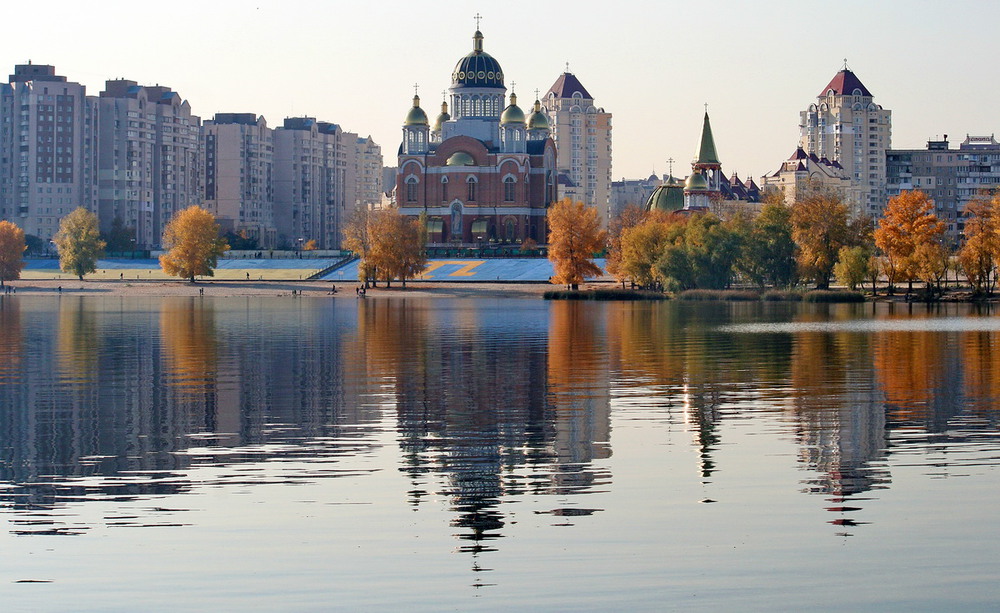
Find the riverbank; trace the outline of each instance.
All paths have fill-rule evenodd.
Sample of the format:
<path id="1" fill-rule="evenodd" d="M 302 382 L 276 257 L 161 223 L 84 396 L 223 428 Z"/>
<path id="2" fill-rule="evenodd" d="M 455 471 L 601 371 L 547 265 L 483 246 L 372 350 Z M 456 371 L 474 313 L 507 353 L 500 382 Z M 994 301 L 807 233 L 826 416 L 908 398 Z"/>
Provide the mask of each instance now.
<path id="1" fill-rule="evenodd" d="M 342 297 L 356 299 L 357 283 L 334 283 L 327 281 L 250 281 L 206 280 L 193 283 L 182 281 L 138 281 L 19 280 L 7 283 L 15 288 L 17 295 L 41 294 L 128 296 L 196 296 L 200 295 L 216 297 L 257 296 L 286 296 L 297 295 L 308 297 Z M 389 288 L 381 287 L 367 289 L 366 299 L 431 297 L 490 298 L 524 297 L 541 299 L 545 291 L 561 287 L 543 283 L 409 282 L 405 289 L 396 284 Z M 586 284 L 581 288 L 602 287 L 608 284 Z M 331 288 L 336 288 L 336 294 L 331 294 Z"/>

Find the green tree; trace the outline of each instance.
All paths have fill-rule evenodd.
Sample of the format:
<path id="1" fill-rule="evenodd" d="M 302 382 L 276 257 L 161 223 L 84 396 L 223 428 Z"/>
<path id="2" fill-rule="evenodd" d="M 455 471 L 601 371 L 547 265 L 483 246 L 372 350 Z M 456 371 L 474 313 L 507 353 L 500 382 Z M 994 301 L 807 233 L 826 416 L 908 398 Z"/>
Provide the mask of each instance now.
<path id="1" fill-rule="evenodd" d="M 102 238 L 106 243 L 106 250 L 111 253 L 121 253 L 133 251 L 135 247 L 135 228 L 127 227 L 121 217 L 115 216 L 112 221 L 111 227 L 106 234 L 102 234 Z"/>
<path id="2" fill-rule="evenodd" d="M 683 218 L 652 215 L 640 224 L 623 230 L 621 238 L 621 274 L 642 286 L 651 286 L 663 276 L 656 268 L 657 261 L 666 254 L 667 248 L 679 244 L 683 248 L 683 236 L 687 223 Z M 669 276 L 682 276 L 683 272 L 678 267 Z M 675 263 L 686 263 L 686 258 Z"/>
<path id="3" fill-rule="evenodd" d="M 585 278 L 599 276 L 604 273 L 593 261 L 594 255 L 605 249 L 607 240 L 607 232 L 601 229 L 596 209 L 587 206 L 580 202 L 572 202 L 568 197 L 550 206 L 547 215 L 547 221 L 550 229 L 548 239 L 549 247 L 548 256 L 553 265 L 555 273 L 551 283 L 569 285 L 575 289 Z"/>
<path id="4" fill-rule="evenodd" d="M 4 287 L 5 281 L 19 279 L 21 272 L 25 265 L 23 259 L 26 248 L 25 235 L 22 229 L 9 221 L 0 221 L 0 287 Z"/>
<path id="5" fill-rule="evenodd" d="M 95 271 L 97 260 L 102 257 L 106 243 L 100 237 L 96 214 L 80 206 L 61 220 L 59 229 L 53 239 L 58 249 L 60 260 L 60 268 L 64 272 L 76 275 L 82 282 L 84 275 Z"/>
<path id="6" fill-rule="evenodd" d="M 821 190 L 812 190 L 801 195 L 792 206 L 792 236 L 797 248 L 797 263 L 801 276 L 813 279 L 818 289 L 828 289 L 830 279 L 840 248 L 848 244 L 849 238 L 847 206 L 839 195 Z"/>
<path id="7" fill-rule="evenodd" d="M 838 253 L 838 260 L 834 267 L 834 275 L 838 281 L 853 291 L 870 276 L 871 256 L 871 250 L 861 246 L 850 247 L 845 245 Z"/>
<path id="8" fill-rule="evenodd" d="M 168 275 L 186 278 L 192 283 L 196 282 L 196 276 L 213 276 L 217 261 L 229 248 L 225 239 L 220 237 L 220 228 L 212 214 L 198 205 L 193 205 L 175 214 L 166 227 L 162 239 L 163 246 L 166 251 L 159 259 L 163 271 Z"/>
<path id="9" fill-rule="evenodd" d="M 796 245 L 792 235 L 792 211 L 779 198 L 764 204 L 759 214 L 751 222 L 743 237 L 741 253 L 736 263 L 736 269 L 751 282 L 761 287 L 768 285 L 783 287 L 793 285 L 796 280 Z"/>

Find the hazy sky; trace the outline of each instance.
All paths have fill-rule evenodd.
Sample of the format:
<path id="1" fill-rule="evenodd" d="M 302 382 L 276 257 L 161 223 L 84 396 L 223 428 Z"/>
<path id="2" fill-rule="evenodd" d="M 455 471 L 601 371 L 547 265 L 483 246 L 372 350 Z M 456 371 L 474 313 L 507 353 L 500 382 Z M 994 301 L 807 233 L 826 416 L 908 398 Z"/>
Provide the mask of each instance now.
<path id="1" fill-rule="evenodd" d="M 795 150 L 798 116 L 843 65 L 844 58 L 881 105 L 892 110 L 894 148 L 924 147 L 927 138 L 947 134 L 955 145 L 968 134 L 988 135 L 997 131 L 1000 84 L 994 67 L 1000 44 L 993 30 L 1000 16 L 1000 3 L 926 0 L 809 3 L 772 0 L 749 2 L 440 2 L 265 0 L 138 3 L 105 0 L 95 3 L 63 2 L 5 5 L 0 47 L 1 71 L 27 61 L 55 65 L 58 73 L 86 85 L 90 94 L 99 94 L 105 79 L 120 77 L 172 87 L 205 119 L 217 112 L 252 112 L 264 116 L 273 128 L 287 116 L 310 115 L 373 138 L 381 145 L 386 164 L 393 166 L 404 118 L 418 82 L 424 108 L 433 119 L 455 63 L 471 49 L 475 13 L 481 12 L 486 51 L 499 60 L 508 82 L 514 81 L 523 108 L 532 102 L 535 88 L 545 93 L 567 64 L 602 107 L 613 114 L 613 176 L 632 178 L 665 171 L 672 156 L 677 174 L 686 174 L 697 147 L 704 106 L 707 102 L 724 171 L 757 176 L 772 171 Z"/>

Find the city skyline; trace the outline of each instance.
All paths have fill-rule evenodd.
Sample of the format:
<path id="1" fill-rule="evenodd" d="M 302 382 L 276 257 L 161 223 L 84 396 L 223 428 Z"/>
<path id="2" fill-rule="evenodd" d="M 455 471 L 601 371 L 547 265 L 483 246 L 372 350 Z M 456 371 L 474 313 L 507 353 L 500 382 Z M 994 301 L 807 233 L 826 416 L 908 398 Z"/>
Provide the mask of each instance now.
<path id="1" fill-rule="evenodd" d="M 55 65 L 57 73 L 87 86 L 88 95 L 98 95 L 107 79 L 123 78 L 170 87 L 191 104 L 193 113 L 209 120 L 216 113 L 255 113 L 276 126 L 286 117 L 309 116 L 335 123 L 381 144 L 388 162 L 401 139 L 401 126 L 418 83 L 423 107 L 430 113 L 437 109 L 456 61 L 468 52 L 479 12 L 486 50 L 497 59 L 525 105 L 534 100 L 535 89 L 543 94 L 568 67 L 594 96 L 596 104 L 613 114 L 613 180 L 666 173 L 670 157 L 676 174 L 685 175 L 696 152 L 704 107 L 707 103 L 724 172 L 756 177 L 775 171 L 799 144 L 798 115 L 844 65 L 844 60 L 873 94 L 875 102 L 893 111 L 892 148 L 916 148 L 947 133 L 954 144 L 971 135 L 992 135 L 998 122 L 989 113 L 1000 87 L 975 70 L 976 58 L 990 58 L 997 45 L 986 37 L 968 37 L 959 45 L 928 44 L 965 28 L 968 14 L 987 21 L 1000 13 L 998 6 L 953 2 L 947 14 L 932 2 L 837 5 L 842 19 L 831 19 L 827 9 L 774 0 L 747 6 L 723 2 L 709 14 L 688 3 L 629 3 L 602 20 L 586 10 L 569 13 L 549 5 L 512 15 L 480 2 L 461 7 L 435 2 L 417 15 L 408 4 L 389 2 L 358 6 L 308 1 L 198 4 L 178 0 L 170 11 L 117 2 L 103 3 L 99 11 L 56 1 L 40 27 L 9 27 L 0 44 L 7 71 L 24 62 Z M 6 10 L 11 24 L 39 24 L 36 10 L 16 6 Z"/>

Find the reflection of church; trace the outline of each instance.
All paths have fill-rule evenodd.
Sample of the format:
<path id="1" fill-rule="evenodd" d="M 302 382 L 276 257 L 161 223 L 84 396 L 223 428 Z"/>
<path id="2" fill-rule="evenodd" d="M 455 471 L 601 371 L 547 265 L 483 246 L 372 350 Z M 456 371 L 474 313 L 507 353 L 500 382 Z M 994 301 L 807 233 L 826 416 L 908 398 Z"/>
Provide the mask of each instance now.
<path id="1" fill-rule="evenodd" d="M 473 39 L 473 50 L 460 60 L 453 71 L 449 92 L 451 103 L 442 102 L 441 113 L 431 125 L 417 95 L 403 123 L 403 141 L 399 150 L 396 199 L 400 212 L 407 215 L 427 214 L 428 243 L 473 245 L 487 242 L 518 243 L 530 238 L 540 243 L 547 241 L 545 217 L 548 205 L 556 199 L 556 149 L 550 134 L 549 121 L 537 99 L 528 115 L 517 105 L 517 96 L 512 92 L 506 107 L 504 77 L 499 62 L 483 50 L 483 34 L 477 30 Z"/>

